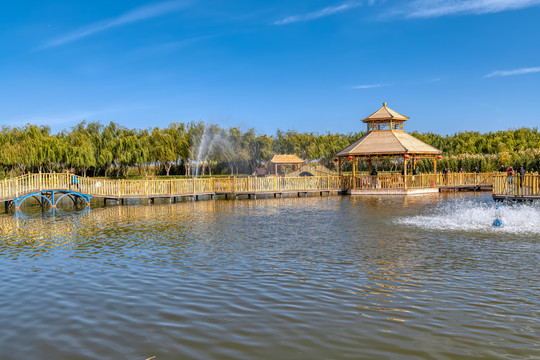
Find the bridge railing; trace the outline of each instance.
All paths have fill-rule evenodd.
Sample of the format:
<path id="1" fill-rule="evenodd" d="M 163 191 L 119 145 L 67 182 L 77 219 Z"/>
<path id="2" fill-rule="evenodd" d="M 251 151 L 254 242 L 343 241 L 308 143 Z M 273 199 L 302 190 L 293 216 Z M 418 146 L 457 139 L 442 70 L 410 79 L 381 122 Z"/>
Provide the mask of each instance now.
<path id="1" fill-rule="evenodd" d="M 228 192 L 233 193 L 243 193 L 318 190 L 343 189 L 343 179 L 338 176 L 286 178 L 282 177 L 248 178 L 204 178 L 153 180 L 148 179 L 140 180 L 118 180 L 87 178 L 77 176 L 73 177 L 66 173 L 42 173 L 38 174 L 29 174 L 13 179 L 0 180 L 0 199 L 13 198 L 36 191 L 53 189 L 77 191 L 95 196 L 112 197 L 145 197 Z"/>
<path id="2" fill-rule="evenodd" d="M 536 174 L 526 174 L 523 176 L 516 174 L 509 176 L 505 174 L 494 175 L 493 188 L 493 195 L 510 196 L 522 196 L 526 197 L 529 196 L 540 196 L 540 175 Z"/>
<path id="3" fill-rule="evenodd" d="M 436 183 L 439 186 L 489 186 L 493 184 L 493 177 L 496 173 L 450 173 L 448 174 L 437 174 L 437 178 Z"/>

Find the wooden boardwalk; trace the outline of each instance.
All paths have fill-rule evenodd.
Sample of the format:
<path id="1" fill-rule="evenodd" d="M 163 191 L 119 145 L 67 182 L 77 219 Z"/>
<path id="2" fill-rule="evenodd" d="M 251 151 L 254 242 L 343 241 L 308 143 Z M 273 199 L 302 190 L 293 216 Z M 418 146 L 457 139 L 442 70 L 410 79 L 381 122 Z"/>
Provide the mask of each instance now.
<path id="1" fill-rule="evenodd" d="M 515 201 L 519 202 L 540 200 L 540 174 L 526 174 L 523 176 L 516 175 L 509 177 L 505 174 L 498 174 L 494 176 L 493 183 L 493 198 L 498 201 L 507 200 Z"/>
<path id="2" fill-rule="evenodd" d="M 237 198 L 244 195 L 254 199 L 258 195 L 273 195 L 277 197 L 294 194 L 304 196 L 310 193 L 317 193 L 322 195 L 340 192 L 343 186 L 343 178 L 338 176 L 312 177 L 272 177 L 258 178 L 254 177 L 244 178 L 204 178 L 153 180 L 115 180 L 77 177 L 73 177 L 68 174 L 42 173 L 38 174 L 30 174 L 13 179 L 0 180 L 0 201 L 11 202 L 33 194 L 49 192 L 53 189 L 58 192 L 86 194 L 94 198 L 103 198 L 105 202 L 111 200 L 118 202 L 123 202 L 128 199 L 146 199 L 150 202 L 158 198 L 166 198 L 173 202 L 176 198 L 187 197 L 194 199 L 205 196 L 213 198 L 219 195 L 230 196 Z"/>
<path id="3" fill-rule="evenodd" d="M 375 176 L 365 175 L 347 176 L 280 177 L 206 178 L 121 180 L 115 180 L 72 176 L 66 173 L 40 173 L 25 175 L 17 178 L 0 180 L 0 201 L 18 206 L 27 199 L 36 198 L 43 206 L 47 202 L 54 207 L 60 197 L 70 197 L 75 203 L 82 198 L 88 205 L 91 198 L 101 198 L 104 202 L 111 201 L 123 203 L 129 199 L 145 199 L 150 202 L 160 198 L 167 199 L 171 202 L 181 198 L 190 198 L 195 201 L 200 198 L 222 196 L 236 199 L 241 196 L 252 198 L 259 196 L 305 196 L 312 194 L 323 196 L 345 193 L 362 194 L 400 194 L 438 191 L 442 189 L 462 189 L 467 188 L 476 189 L 492 186 L 495 173 L 471 174 L 423 174 L 417 175 L 383 174 Z"/>

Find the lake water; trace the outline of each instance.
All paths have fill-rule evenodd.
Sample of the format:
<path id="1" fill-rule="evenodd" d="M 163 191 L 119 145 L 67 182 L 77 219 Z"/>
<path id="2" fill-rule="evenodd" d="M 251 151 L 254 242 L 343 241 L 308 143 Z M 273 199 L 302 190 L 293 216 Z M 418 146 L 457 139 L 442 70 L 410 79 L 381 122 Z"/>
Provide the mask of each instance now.
<path id="1" fill-rule="evenodd" d="M 489 195 L 435 195 L 402 197 L 327 197 L 185 202 L 174 204 L 115 206 L 82 211 L 57 210 L 55 215 L 31 212 L 26 216 L 0 215 L 0 354 L 3 359 L 303 359 L 540 359 L 540 207 L 528 205 L 502 207 L 504 228 L 491 227 L 497 211 Z"/>

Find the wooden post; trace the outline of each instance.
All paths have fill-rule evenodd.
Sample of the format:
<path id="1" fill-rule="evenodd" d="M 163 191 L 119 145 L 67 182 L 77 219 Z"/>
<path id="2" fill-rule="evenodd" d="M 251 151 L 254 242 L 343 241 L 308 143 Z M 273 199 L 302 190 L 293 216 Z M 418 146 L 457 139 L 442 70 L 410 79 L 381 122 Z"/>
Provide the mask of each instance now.
<path id="1" fill-rule="evenodd" d="M 369 175 L 373 174 L 372 173 L 372 162 L 370 157 L 367 161 L 368 161 L 369 169 Z"/>
<path id="2" fill-rule="evenodd" d="M 403 173 L 405 177 L 407 175 L 407 171 L 408 159 L 404 158 L 404 171 Z"/>
<path id="3" fill-rule="evenodd" d="M 352 188 L 355 189 L 356 187 L 356 160 L 357 159 L 353 158 L 352 163 L 352 182 L 353 180 Z"/>
<path id="4" fill-rule="evenodd" d="M 404 158 L 404 169 L 403 173 L 404 189 L 407 189 L 407 171 L 408 159 Z"/>
<path id="5" fill-rule="evenodd" d="M 343 175 L 341 174 L 342 170 L 342 159 L 340 156 L 338 159 L 338 172 L 339 176 Z"/>

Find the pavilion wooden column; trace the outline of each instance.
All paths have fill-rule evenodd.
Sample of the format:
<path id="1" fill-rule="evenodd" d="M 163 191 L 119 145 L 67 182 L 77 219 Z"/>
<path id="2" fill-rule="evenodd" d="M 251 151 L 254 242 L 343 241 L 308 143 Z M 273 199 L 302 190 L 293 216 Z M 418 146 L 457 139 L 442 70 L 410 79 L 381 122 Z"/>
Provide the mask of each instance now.
<path id="1" fill-rule="evenodd" d="M 356 158 L 353 158 L 352 163 L 352 179 L 353 183 L 352 188 L 355 189 L 356 187 Z"/>
<path id="2" fill-rule="evenodd" d="M 342 166 L 342 159 L 340 156 L 338 159 L 338 172 L 339 176 L 343 175 L 341 174 L 342 168 L 341 170 Z"/>
<path id="3" fill-rule="evenodd" d="M 406 177 L 407 174 L 407 170 L 408 160 L 407 158 L 404 158 L 404 169 L 403 173 Z"/>
<path id="4" fill-rule="evenodd" d="M 404 158 L 404 170 L 403 174 L 404 174 L 403 178 L 404 184 L 404 189 L 407 189 L 407 180 L 406 182 L 407 175 L 407 171 L 408 159 L 406 158 Z"/>
<path id="5" fill-rule="evenodd" d="M 437 170 L 437 160 L 435 157 L 433 160 L 434 169 L 434 173 L 436 176 Z"/>
<path id="6" fill-rule="evenodd" d="M 278 175 L 277 164 L 274 165 L 275 169 L 275 175 L 277 176 Z"/>
<path id="7" fill-rule="evenodd" d="M 372 173 L 372 161 L 370 157 L 367 161 L 368 161 L 369 169 L 369 175 L 373 174 Z"/>

